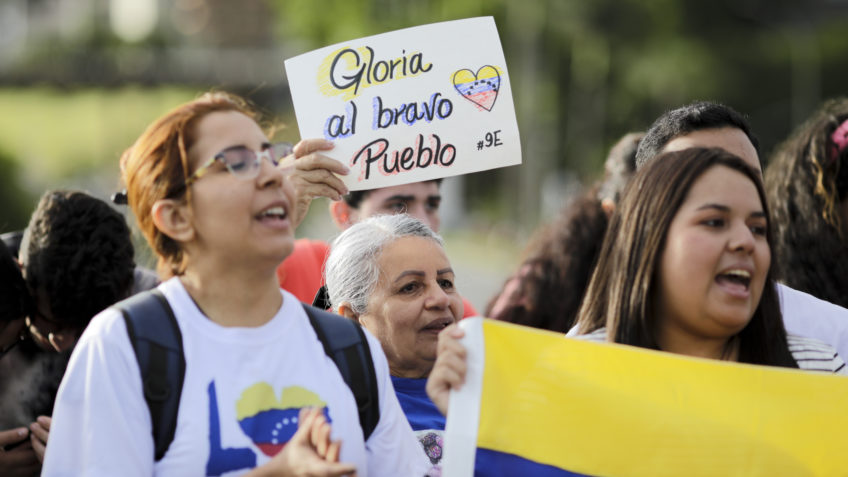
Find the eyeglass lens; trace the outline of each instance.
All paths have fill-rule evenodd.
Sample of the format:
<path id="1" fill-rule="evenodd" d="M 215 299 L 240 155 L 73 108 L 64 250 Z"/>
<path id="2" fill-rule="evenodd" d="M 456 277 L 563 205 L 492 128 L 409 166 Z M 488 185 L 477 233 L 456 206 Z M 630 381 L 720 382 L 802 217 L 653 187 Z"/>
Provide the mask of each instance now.
<path id="1" fill-rule="evenodd" d="M 292 150 L 292 146 L 287 143 L 279 143 L 271 146 L 258 154 L 252 150 L 245 147 L 238 147 L 229 149 L 221 152 L 220 157 L 230 172 L 236 175 L 247 175 L 251 173 L 254 168 L 258 169 L 262 155 L 268 157 L 274 166 L 278 165 L 281 159 L 290 154 Z"/>

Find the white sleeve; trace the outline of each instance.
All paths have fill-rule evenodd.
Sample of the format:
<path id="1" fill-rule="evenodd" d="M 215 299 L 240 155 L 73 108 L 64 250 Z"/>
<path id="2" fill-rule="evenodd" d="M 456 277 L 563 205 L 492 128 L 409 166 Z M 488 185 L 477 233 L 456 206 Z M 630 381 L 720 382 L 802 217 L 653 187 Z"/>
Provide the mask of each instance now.
<path id="1" fill-rule="evenodd" d="M 848 309 L 839 306 L 779 283 L 776 287 L 779 295 L 784 322 L 787 332 L 806 337 L 815 338 L 832 346 L 843 357 L 848 357 Z"/>
<path id="2" fill-rule="evenodd" d="M 154 463 L 151 424 L 148 408 L 143 398 L 140 372 L 120 311 L 109 309 L 96 316 L 83 334 L 73 353 L 58 391 L 43 469 L 42 476 L 152 476 Z"/>
<path id="3" fill-rule="evenodd" d="M 367 337 L 377 377 L 380 414 L 379 422 L 366 443 L 366 451 L 368 455 L 368 475 L 381 476 L 424 476 L 432 466 L 422 451 L 421 446 L 399 404 L 390 378 L 387 361 L 378 340 L 363 328 Z"/>

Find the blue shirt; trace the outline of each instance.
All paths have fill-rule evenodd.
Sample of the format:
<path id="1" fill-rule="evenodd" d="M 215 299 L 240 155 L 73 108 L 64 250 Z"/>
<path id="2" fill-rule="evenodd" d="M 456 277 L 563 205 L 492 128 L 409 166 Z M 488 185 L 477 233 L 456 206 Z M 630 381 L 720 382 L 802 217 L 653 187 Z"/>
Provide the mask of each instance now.
<path id="1" fill-rule="evenodd" d="M 403 378 L 390 376 L 399 402 L 406 417 L 414 431 L 427 430 L 445 430 L 446 418 L 441 414 L 435 405 L 426 394 L 426 379 Z"/>

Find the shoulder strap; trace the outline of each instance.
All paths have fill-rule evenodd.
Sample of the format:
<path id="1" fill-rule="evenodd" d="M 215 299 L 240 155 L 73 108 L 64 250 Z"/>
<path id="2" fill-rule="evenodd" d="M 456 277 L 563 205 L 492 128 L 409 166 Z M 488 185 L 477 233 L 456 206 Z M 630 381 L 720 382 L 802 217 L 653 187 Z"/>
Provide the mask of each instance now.
<path id="1" fill-rule="evenodd" d="M 344 380 L 353 393 L 358 407 L 360 423 L 366 442 L 379 422 L 379 406 L 377 380 L 372 358 L 367 339 L 359 324 L 353 321 L 308 305 L 303 304 L 304 308 L 312 326 L 323 345 L 326 353 L 334 362 L 339 369 Z"/>
<path id="2" fill-rule="evenodd" d="M 113 306 L 122 312 L 131 343 L 135 352 L 141 373 L 144 395 L 150 412 L 155 450 L 155 461 L 160 460 L 166 452 L 175 435 L 177 416 L 185 372 L 185 363 L 181 333 L 172 309 L 163 294 L 156 288 L 135 295 Z"/>

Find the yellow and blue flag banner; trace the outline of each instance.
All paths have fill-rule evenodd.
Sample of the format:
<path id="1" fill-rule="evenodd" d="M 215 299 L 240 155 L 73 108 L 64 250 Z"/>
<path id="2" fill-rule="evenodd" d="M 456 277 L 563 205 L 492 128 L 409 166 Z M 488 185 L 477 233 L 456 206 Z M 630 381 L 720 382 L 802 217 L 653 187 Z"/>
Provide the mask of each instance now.
<path id="1" fill-rule="evenodd" d="M 603 344 L 567 338 L 562 335 L 480 318 L 462 320 L 468 352 L 468 372 L 464 386 L 451 395 L 446 430 L 443 475 L 447 477 L 478 475 L 519 476 L 728 476 L 827 476 L 848 475 L 848 377 L 812 372 L 701 359 L 616 344 Z"/>

